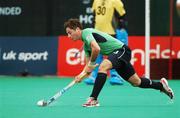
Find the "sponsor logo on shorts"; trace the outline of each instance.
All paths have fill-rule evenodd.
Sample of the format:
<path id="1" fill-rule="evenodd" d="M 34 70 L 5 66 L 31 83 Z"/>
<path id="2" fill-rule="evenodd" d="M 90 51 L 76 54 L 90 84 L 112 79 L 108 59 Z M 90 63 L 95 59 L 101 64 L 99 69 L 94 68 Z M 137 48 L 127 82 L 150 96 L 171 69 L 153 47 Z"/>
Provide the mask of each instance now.
<path id="1" fill-rule="evenodd" d="M 120 51 L 116 51 L 112 53 L 117 54 L 120 53 L 118 52 Z"/>

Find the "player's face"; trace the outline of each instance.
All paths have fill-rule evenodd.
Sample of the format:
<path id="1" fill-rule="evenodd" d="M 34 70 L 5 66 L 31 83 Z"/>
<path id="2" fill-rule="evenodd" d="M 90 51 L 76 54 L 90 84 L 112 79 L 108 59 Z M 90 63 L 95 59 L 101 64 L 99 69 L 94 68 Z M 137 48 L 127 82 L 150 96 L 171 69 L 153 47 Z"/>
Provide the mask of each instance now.
<path id="1" fill-rule="evenodd" d="M 76 30 L 72 29 L 68 27 L 66 28 L 66 32 L 68 35 L 68 37 L 74 40 L 76 40 L 80 39 L 80 34 L 78 29 L 76 27 Z"/>

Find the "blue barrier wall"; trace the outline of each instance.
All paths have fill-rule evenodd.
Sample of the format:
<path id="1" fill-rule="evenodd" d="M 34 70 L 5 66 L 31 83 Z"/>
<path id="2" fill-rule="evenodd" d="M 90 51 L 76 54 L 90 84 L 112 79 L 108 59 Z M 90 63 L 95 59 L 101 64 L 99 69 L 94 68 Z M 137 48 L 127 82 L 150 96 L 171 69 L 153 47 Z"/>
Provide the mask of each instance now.
<path id="1" fill-rule="evenodd" d="M 0 74 L 3 75 L 20 75 L 26 73 L 26 74 L 35 75 L 55 75 L 57 71 L 57 52 L 58 42 L 57 37 L 0 37 Z"/>

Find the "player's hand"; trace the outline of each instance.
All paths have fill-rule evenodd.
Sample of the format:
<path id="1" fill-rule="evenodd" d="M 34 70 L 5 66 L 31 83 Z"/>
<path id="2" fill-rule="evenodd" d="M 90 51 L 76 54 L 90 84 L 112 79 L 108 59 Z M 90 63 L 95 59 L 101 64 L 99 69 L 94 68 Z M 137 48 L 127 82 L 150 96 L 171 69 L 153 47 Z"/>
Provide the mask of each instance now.
<path id="1" fill-rule="evenodd" d="M 84 72 L 86 71 L 82 71 L 80 74 L 75 77 L 75 81 L 76 83 L 80 83 L 84 78 L 89 76 L 91 74 L 89 73 Z"/>
<path id="2" fill-rule="evenodd" d="M 85 72 L 90 73 L 98 66 L 100 65 L 94 62 L 89 62 L 87 66 L 85 68 Z"/>
<path id="3" fill-rule="evenodd" d="M 75 81 L 76 83 L 80 83 L 82 80 L 82 78 L 80 78 L 80 74 L 76 76 L 75 77 Z"/>

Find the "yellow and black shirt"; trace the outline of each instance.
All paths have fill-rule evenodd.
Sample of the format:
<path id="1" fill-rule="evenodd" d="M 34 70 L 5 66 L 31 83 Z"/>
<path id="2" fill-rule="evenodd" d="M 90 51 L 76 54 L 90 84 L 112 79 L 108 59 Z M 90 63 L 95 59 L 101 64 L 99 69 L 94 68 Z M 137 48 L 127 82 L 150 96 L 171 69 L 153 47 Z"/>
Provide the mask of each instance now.
<path id="1" fill-rule="evenodd" d="M 94 0 L 93 4 L 92 9 L 95 14 L 95 29 L 97 29 L 101 31 L 105 32 L 111 35 L 114 35 L 115 33 L 115 31 L 112 25 L 113 15 L 114 17 L 114 12 L 117 11 L 121 17 L 122 16 L 126 13 L 126 12 L 124 8 L 124 6 L 121 0 Z"/>

